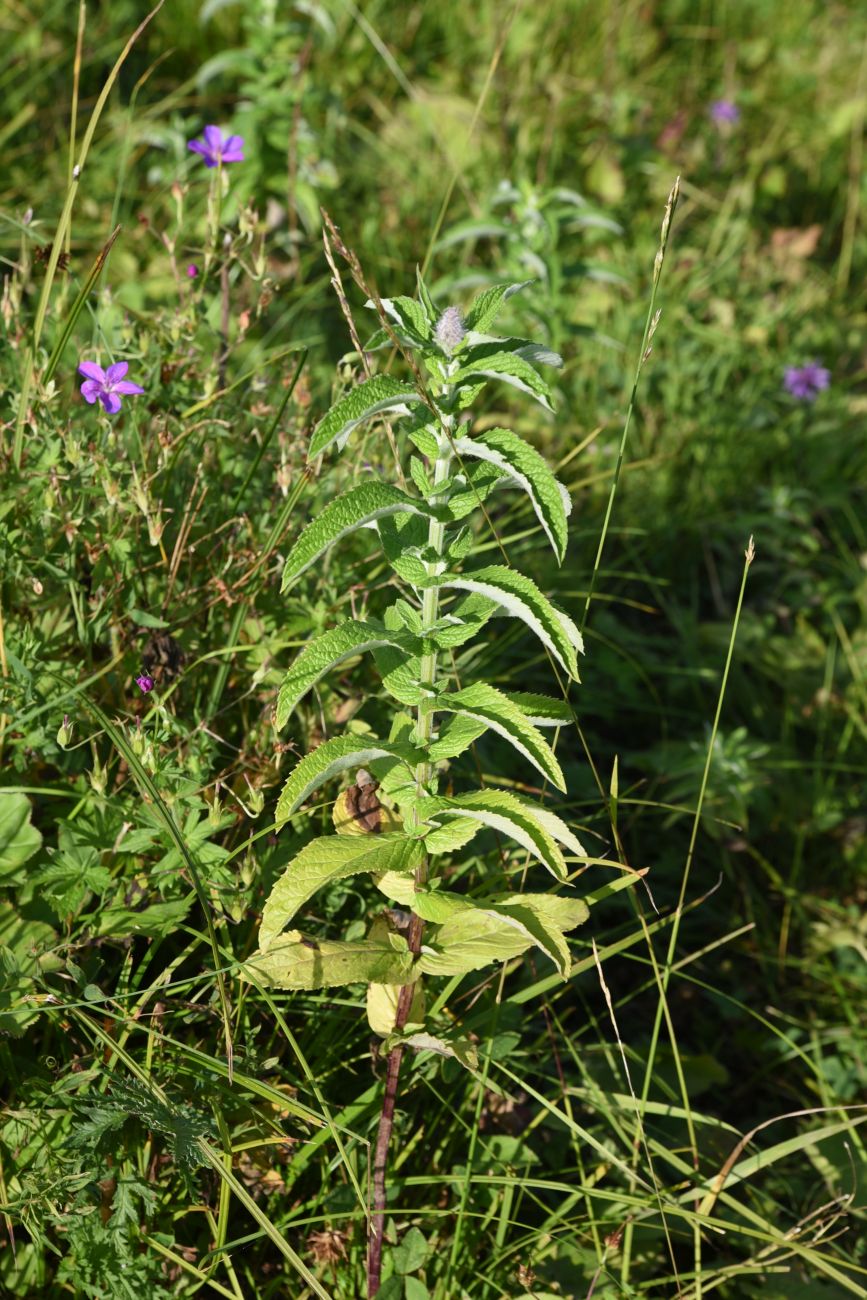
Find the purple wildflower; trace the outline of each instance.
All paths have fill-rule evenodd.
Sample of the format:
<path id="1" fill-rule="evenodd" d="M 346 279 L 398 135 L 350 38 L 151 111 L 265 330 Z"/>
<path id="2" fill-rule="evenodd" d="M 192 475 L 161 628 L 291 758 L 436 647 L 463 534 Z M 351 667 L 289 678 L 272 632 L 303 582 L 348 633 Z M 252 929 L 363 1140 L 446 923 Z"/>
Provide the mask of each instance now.
<path id="1" fill-rule="evenodd" d="M 142 673 L 134 679 L 144 695 L 148 693 L 155 688 L 155 680 L 148 674 Z"/>
<path id="2" fill-rule="evenodd" d="M 444 310 L 435 327 L 435 340 L 440 347 L 448 353 L 453 353 L 464 337 L 466 332 L 462 320 L 460 310 L 453 305 Z"/>
<path id="3" fill-rule="evenodd" d="M 121 409 L 121 395 L 143 394 L 144 388 L 125 379 L 129 364 L 124 361 L 110 366 L 105 370 L 94 362 L 81 362 L 78 367 L 79 373 L 85 376 L 85 381 L 81 386 L 80 391 L 86 402 L 93 404 L 99 399 L 107 413 L 113 414 Z"/>
<path id="4" fill-rule="evenodd" d="M 220 128 L 214 125 L 206 125 L 203 132 L 203 140 L 193 140 L 188 143 L 189 149 L 200 154 L 204 159 L 207 167 L 212 168 L 220 164 L 244 161 L 243 150 L 243 138 L 238 135 L 223 136 Z"/>
<path id="5" fill-rule="evenodd" d="M 199 273 L 199 269 L 197 265 L 191 262 L 186 269 L 187 276 L 192 279 L 197 277 Z"/>
<path id="6" fill-rule="evenodd" d="M 733 100 L 725 99 L 720 99 L 713 102 L 710 107 L 710 117 L 716 124 L 736 124 L 740 119 L 740 110 Z"/>
<path id="7" fill-rule="evenodd" d="M 789 394 L 798 400 L 810 402 L 814 401 L 819 392 L 828 388 L 830 383 L 830 371 L 814 360 L 800 367 L 786 367 L 784 375 L 784 387 Z"/>

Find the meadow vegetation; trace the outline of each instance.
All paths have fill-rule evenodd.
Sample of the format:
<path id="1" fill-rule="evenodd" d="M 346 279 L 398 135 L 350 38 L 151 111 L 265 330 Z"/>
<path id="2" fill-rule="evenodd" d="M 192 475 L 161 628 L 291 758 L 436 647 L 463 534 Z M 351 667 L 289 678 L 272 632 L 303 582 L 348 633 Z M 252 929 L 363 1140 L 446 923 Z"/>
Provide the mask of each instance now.
<path id="1" fill-rule="evenodd" d="M 832 1300 L 867 1295 L 864 1120 L 867 976 L 867 461 L 865 373 L 867 14 L 858 4 L 633 0 L 436 4 L 374 0 L 169 0 L 150 15 L 137 0 L 94 5 L 12 1 L 3 11 L 0 227 L 0 1293 L 13 1297 L 219 1296 L 402 1300 Z M 449 958 L 446 912 L 472 907 L 490 946 Z M 505 569 L 522 574 L 535 617 L 491 617 Z M 341 626 L 357 632 L 312 680 L 297 668 Z M 356 503 L 352 531 L 329 530 L 337 497 Z M 366 836 L 401 859 L 355 866 Z M 286 896 L 297 860 L 322 883 Z M 528 802 L 546 810 L 543 833 L 522 823 Z M 389 1139 L 384 1176 L 374 1177 L 381 1133 Z M 356 629 L 376 627 L 374 657 Z"/>

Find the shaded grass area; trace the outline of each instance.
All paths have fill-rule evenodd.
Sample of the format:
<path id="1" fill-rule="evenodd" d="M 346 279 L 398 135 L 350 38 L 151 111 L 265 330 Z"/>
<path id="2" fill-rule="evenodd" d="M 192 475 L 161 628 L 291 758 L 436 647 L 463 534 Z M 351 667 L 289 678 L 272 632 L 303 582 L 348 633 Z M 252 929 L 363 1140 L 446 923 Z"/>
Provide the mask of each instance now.
<path id="1" fill-rule="evenodd" d="M 576 501 L 567 567 L 552 573 L 529 510 L 497 504 L 478 545 L 506 551 L 576 615 L 588 594 L 643 324 L 664 202 L 676 174 L 683 178 L 653 339 L 589 616 L 576 731 L 558 743 L 571 795 L 556 805 L 601 857 L 648 869 L 647 886 L 604 898 L 573 948 L 577 970 L 567 984 L 530 959 L 491 982 L 466 980 L 450 1003 L 462 1030 L 487 1044 L 478 1076 L 427 1055 L 412 1060 L 399 1102 L 384 1297 L 834 1296 L 865 1295 L 863 1198 L 864 995 L 865 539 L 863 134 L 867 27 L 857 6 L 561 4 L 550 15 L 531 7 L 171 5 L 157 15 L 120 70 L 83 171 L 25 411 L 18 400 L 50 245 L 68 188 L 78 11 L 59 4 L 6 12 L 2 265 L 2 786 L 25 793 L 41 842 L 4 793 L 0 1048 L 6 1105 L 0 1137 L 3 1289 L 14 1296 L 108 1293 L 355 1296 L 362 1293 L 367 1160 L 382 1093 L 360 995 L 264 995 L 236 979 L 269 887 L 296 847 L 331 818 L 327 803 L 274 836 L 273 806 L 292 757 L 351 721 L 382 725 L 386 703 L 365 664 L 329 681 L 276 738 L 269 715 L 293 651 L 339 616 L 376 611 L 386 573 L 363 541 L 336 551 L 289 600 L 278 596 L 280 559 L 304 522 L 359 475 L 394 473 L 381 432 L 311 477 L 302 468 L 310 427 L 359 370 L 321 251 L 318 210 L 323 204 L 381 292 L 412 292 L 416 265 L 427 260 L 440 303 L 463 302 L 485 277 L 538 280 L 513 327 L 541 333 L 566 356 L 555 417 L 491 406 L 559 463 Z M 642 1122 L 637 1122 L 673 915 L 680 890 L 749 536 L 756 542 Z M 121 2 L 88 15 L 81 46 L 76 140 L 142 8 Z M 80 359 L 124 360 L 147 392 L 111 424 L 80 401 L 74 370 Z M 525 636 L 501 623 L 471 667 L 498 685 L 548 689 L 547 669 Z M 217 216 L 205 172 L 186 144 L 212 121 L 246 139 Z M 368 895 L 348 881 L 310 919 L 324 933 L 360 934 Z M 810 406 L 784 394 L 783 368 L 817 358 L 832 370 L 831 389 Z M 122 226 L 46 382 L 44 369 L 102 246 Z M 510 781 L 510 753 L 488 739 L 475 752 L 487 780 Z M 740 122 L 720 130 L 707 111 L 723 95 L 738 102 Z M 600 890 L 614 874 L 598 866 L 581 875 L 582 892 Z M 155 696 L 140 697 L 132 679 L 144 668 L 158 679 Z M 21 469 L 12 460 L 18 413 L 24 414 Z M 215 959 L 225 973 L 228 1012 L 215 989 Z M 349 290 L 363 340 L 364 306 Z"/>

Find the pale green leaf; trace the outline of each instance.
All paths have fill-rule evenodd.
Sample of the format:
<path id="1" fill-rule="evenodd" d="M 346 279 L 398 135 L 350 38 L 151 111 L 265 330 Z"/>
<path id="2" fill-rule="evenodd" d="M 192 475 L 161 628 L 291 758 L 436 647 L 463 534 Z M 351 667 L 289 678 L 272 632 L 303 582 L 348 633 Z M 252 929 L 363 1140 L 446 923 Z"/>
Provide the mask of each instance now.
<path id="1" fill-rule="evenodd" d="M 300 907 L 324 885 L 333 880 L 364 873 L 413 871 L 423 858 L 421 842 L 400 834 L 358 835 L 334 835 L 315 839 L 301 849 L 275 884 L 264 907 L 259 933 L 259 946 L 262 951 L 267 950 L 274 939 L 292 919 Z"/>
<path id="2" fill-rule="evenodd" d="M 477 682 L 459 691 L 436 697 L 436 710 L 463 714 L 482 722 L 507 740 L 545 777 L 563 792 L 566 788 L 564 776 L 555 755 L 539 732 L 528 720 L 522 710 L 503 693 L 483 682 Z"/>
<path id="3" fill-rule="evenodd" d="M 423 943 L 419 964 L 424 973 L 434 975 L 458 975 L 519 956 L 533 946 L 533 941 L 524 931 L 494 913 L 468 909 L 456 913 L 440 927 L 431 941 Z"/>
<path id="4" fill-rule="evenodd" d="M 354 428 L 374 416 L 390 410 L 405 414 L 408 403 L 417 403 L 423 400 L 412 383 L 396 379 L 389 375 L 379 374 L 358 385 L 336 402 L 316 427 L 309 444 L 308 459 L 312 459 L 322 454 L 335 442 L 342 448 Z"/>
<path id="5" fill-rule="evenodd" d="M 536 514 L 559 561 L 563 561 L 567 543 L 567 518 L 571 510 L 571 502 L 565 487 L 557 480 L 543 457 L 520 437 L 507 429 L 495 428 L 473 438 L 466 437 L 455 440 L 455 450 L 462 457 L 473 457 L 490 462 L 505 472 L 528 494 Z"/>
<path id="6" fill-rule="evenodd" d="M 385 516 L 401 512 L 429 515 L 433 512 L 422 502 L 408 496 L 397 488 L 382 482 L 366 482 L 330 501 L 302 532 L 293 546 L 285 563 L 281 590 L 285 591 L 336 542 L 359 528 L 366 526 Z"/>
<path id="7" fill-rule="evenodd" d="M 410 761 L 411 755 L 405 746 L 399 746 L 362 735 L 347 734 L 330 739 L 302 758 L 286 781 L 276 809 L 276 822 L 278 826 L 291 817 L 310 795 L 324 783 L 351 767 L 362 767 L 376 759 L 392 757 L 399 760 Z"/>
<path id="8" fill-rule="evenodd" d="M 380 624 L 351 620 L 337 626 L 307 644 L 299 654 L 286 676 L 279 692 L 275 720 L 277 728 L 281 728 L 304 695 L 326 674 L 341 663 L 376 648 L 387 645 L 405 648 L 412 644 L 411 638 L 401 633 L 389 631 Z"/>
<path id="9" fill-rule="evenodd" d="M 418 814 L 422 820 L 440 822 L 444 817 L 449 819 L 465 817 L 508 835 L 539 861 L 558 879 L 564 879 L 567 873 L 564 859 L 554 837 L 537 814 L 539 810 L 533 805 L 526 803 L 507 791 L 480 790 L 453 798 L 431 797 L 418 802 Z"/>
<path id="10" fill-rule="evenodd" d="M 18 871 L 40 848 L 43 835 L 30 823 L 31 807 L 29 799 L 23 793 L 0 790 L 0 883 L 9 884 L 20 878 Z"/>
<path id="11" fill-rule="evenodd" d="M 556 608 L 531 579 L 509 567 L 496 565 L 468 573 L 444 576 L 440 581 L 439 586 L 462 589 L 485 596 L 507 616 L 520 618 L 552 653 L 572 678 L 578 679 L 576 650 L 583 650 L 581 634 L 572 620 L 564 613 Z"/>
<path id="12" fill-rule="evenodd" d="M 400 936 L 394 935 L 383 941 L 366 940 L 353 942 L 304 939 L 299 931 L 290 931 L 276 940 L 266 952 L 255 954 L 242 969 L 248 978 L 271 987 L 287 989 L 310 990 L 356 983 L 402 984 L 414 981 L 418 969 L 406 943 Z"/>

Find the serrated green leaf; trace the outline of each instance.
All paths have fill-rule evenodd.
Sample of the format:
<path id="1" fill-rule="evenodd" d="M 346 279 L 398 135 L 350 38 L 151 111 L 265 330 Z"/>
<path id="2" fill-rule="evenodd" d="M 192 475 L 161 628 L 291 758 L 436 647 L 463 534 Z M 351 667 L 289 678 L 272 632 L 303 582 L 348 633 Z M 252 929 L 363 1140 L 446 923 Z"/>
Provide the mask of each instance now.
<path id="1" fill-rule="evenodd" d="M 276 823 L 278 827 L 296 812 L 309 796 L 329 779 L 354 766 L 362 767 L 376 759 L 390 757 L 407 762 L 413 757 L 407 747 L 377 740 L 368 736 L 348 734 L 330 739 L 302 758 L 286 781 L 276 808 Z"/>
<path id="2" fill-rule="evenodd" d="M 527 280 L 519 283 L 495 285 L 482 291 L 472 302 L 466 313 L 465 324 L 468 331 L 486 332 L 494 323 L 503 305 L 507 299 L 532 284 L 534 280 Z"/>
<path id="3" fill-rule="evenodd" d="M 480 505 L 502 481 L 506 476 L 505 472 L 489 462 L 480 462 L 475 464 L 464 465 L 461 471 L 451 479 L 448 507 L 451 519 L 456 522 L 464 518 Z"/>
<path id="4" fill-rule="evenodd" d="M 407 296 L 399 296 L 393 299 L 383 298 L 379 300 L 381 307 L 390 318 L 414 335 L 418 340 L 427 341 L 431 336 L 431 325 L 423 306 Z M 365 304 L 367 308 L 375 309 L 376 304 L 369 298 Z"/>
<path id="5" fill-rule="evenodd" d="M 456 975 L 483 968 L 493 963 L 506 961 L 522 954 L 533 946 L 533 941 L 524 931 L 491 912 L 468 909 L 456 913 L 443 924 L 429 942 L 423 943 L 419 964 L 423 973 L 435 975 Z"/>
<path id="6" fill-rule="evenodd" d="M 441 727 L 438 738 L 429 745 L 428 752 L 432 760 L 438 761 L 456 757 L 465 751 L 487 728 L 487 722 L 476 718 L 468 714 L 458 712 Z"/>
<path id="7" fill-rule="evenodd" d="M 465 714 L 484 723 L 512 744 L 545 777 L 564 793 L 566 789 L 564 775 L 554 753 L 520 708 L 503 693 L 484 682 L 477 682 L 461 690 L 436 697 L 436 710 Z"/>
<path id="8" fill-rule="evenodd" d="M 563 880 L 567 874 L 565 861 L 553 835 L 538 815 L 538 809 L 506 791 L 483 790 L 473 792 L 450 799 L 435 797 L 419 800 L 417 807 L 419 816 L 422 820 L 436 823 L 445 817 L 449 819 L 465 817 L 507 834 L 545 866 L 558 879 Z"/>
<path id="9" fill-rule="evenodd" d="M 389 484 L 378 482 L 366 482 L 329 502 L 314 520 L 305 527 L 293 546 L 285 563 L 281 590 L 285 591 L 337 541 L 358 529 L 386 516 L 402 512 L 430 516 L 433 511 L 424 503 L 407 495 Z"/>
<path id="10" fill-rule="evenodd" d="M 31 805 L 27 796 L 20 792 L 0 791 L 0 884 L 10 884 L 19 878 L 19 869 L 41 848 L 42 834 L 30 823 Z"/>
<path id="11" fill-rule="evenodd" d="M 364 873 L 405 872 L 414 870 L 424 856 L 421 841 L 409 839 L 403 833 L 355 836 L 336 835 L 318 838 L 305 845 L 290 863 L 274 886 L 264 907 L 259 932 L 260 951 L 266 951 L 304 903 L 324 885 L 333 880 Z"/>
<path id="12" fill-rule="evenodd" d="M 423 400 L 412 383 L 383 374 L 376 375 L 360 384 L 336 402 L 319 423 L 311 438 L 307 458 L 311 460 L 322 454 L 335 442 L 342 448 L 354 428 L 376 415 L 388 410 L 406 412 L 408 403 L 417 403 Z"/>
<path id="13" fill-rule="evenodd" d="M 442 816 L 435 827 L 425 836 L 425 845 L 430 856 L 453 853 L 471 841 L 482 828 L 482 823 L 467 817 L 452 817 Z"/>
<path id="14" fill-rule="evenodd" d="M 575 715 L 571 704 L 566 700 L 528 692 L 507 692 L 508 696 L 523 712 L 528 719 L 537 727 L 558 727 L 574 723 Z"/>
<path id="15" fill-rule="evenodd" d="M 382 646 L 389 645 L 403 649 L 411 647 L 413 639 L 403 633 L 390 631 L 379 623 L 348 620 L 309 642 L 299 654 L 287 674 L 279 691 L 275 721 L 277 728 L 283 727 L 292 712 L 302 698 L 320 679 L 337 666 L 347 660 Z"/>
<path id="16" fill-rule="evenodd" d="M 452 382 L 457 385 L 479 379 L 498 379 L 533 396 L 549 411 L 553 410 L 550 400 L 550 387 L 530 362 L 515 353 L 496 350 L 498 344 L 482 344 L 468 350 L 461 358 L 463 365 L 452 377 Z"/>
<path id="17" fill-rule="evenodd" d="M 420 658 L 395 649 L 388 645 L 374 650 L 374 659 L 384 687 L 399 703 L 413 707 L 417 706 L 427 696 L 419 684 L 421 669 L 421 662 Z"/>
<path id="18" fill-rule="evenodd" d="M 388 941 L 367 940 L 352 942 L 320 940 L 304 940 L 299 931 L 290 931 L 276 940 L 266 952 L 255 954 L 241 970 L 249 978 L 275 988 L 307 990 L 357 983 L 403 984 L 412 982 L 418 971 L 406 941 L 393 934 Z"/>
<path id="19" fill-rule="evenodd" d="M 486 597 L 507 616 L 520 618 L 552 653 L 571 677 L 578 680 L 576 651 L 584 650 L 581 634 L 572 620 L 554 606 L 531 579 L 511 568 L 496 565 L 467 573 L 445 576 L 438 581 L 440 586 L 467 590 Z"/>
<path id="20" fill-rule="evenodd" d="M 565 488 L 555 477 L 544 458 L 520 437 L 507 429 L 495 428 L 473 438 L 459 438 L 455 444 L 455 451 L 462 457 L 473 457 L 490 462 L 507 473 L 528 494 L 534 510 L 558 559 L 562 564 L 567 544 L 567 518 L 571 510 L 571 501 Z"/>
<path id="21" fill-rule="evenodd" d="M 571 960 L 563 933 L 586 921 L 590 910 L 582 900 L 543 894 L 517 894 L 477 900 L 443 890 L 417 890 L 410 905 L 423 920 L 441 926 L 433 942 L 438 949 L 446 947 L 449 937 L 455 939 L 460 927 L 450 926 L 443 939 L 443 929 L 459 912 L 472 911 L 484 915 L 497 917 L 519 932 L 528 943 L 536 946 L 550 958 L 564 978 L 568 976 Z"/>

